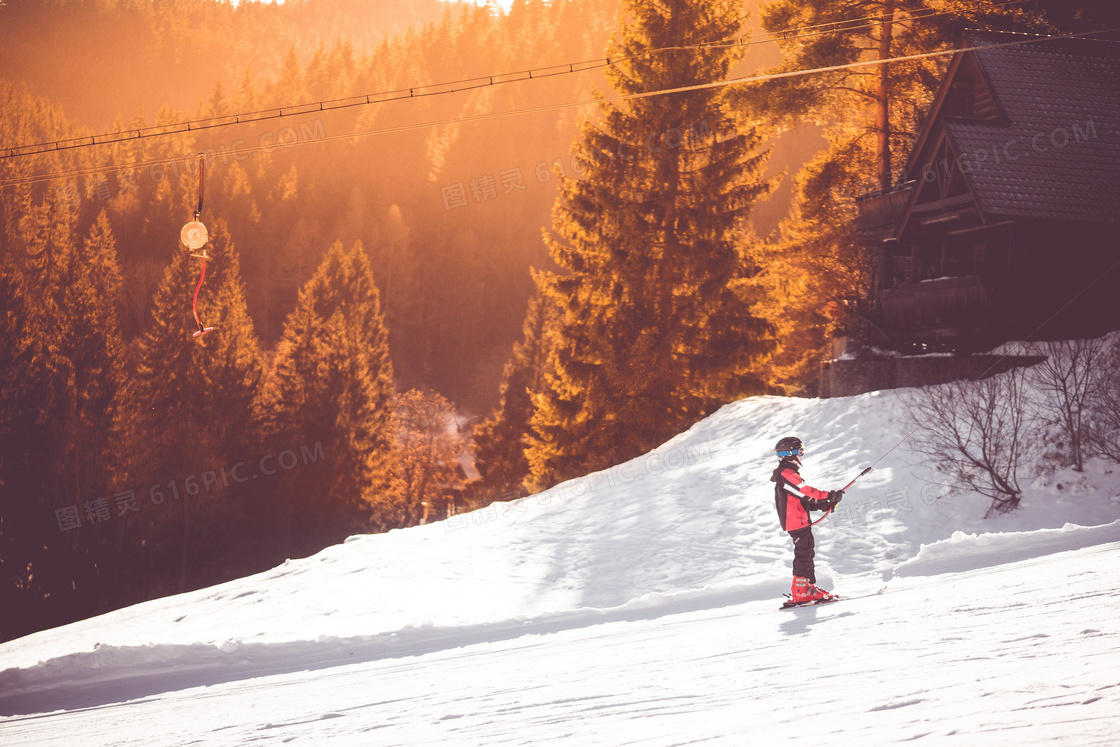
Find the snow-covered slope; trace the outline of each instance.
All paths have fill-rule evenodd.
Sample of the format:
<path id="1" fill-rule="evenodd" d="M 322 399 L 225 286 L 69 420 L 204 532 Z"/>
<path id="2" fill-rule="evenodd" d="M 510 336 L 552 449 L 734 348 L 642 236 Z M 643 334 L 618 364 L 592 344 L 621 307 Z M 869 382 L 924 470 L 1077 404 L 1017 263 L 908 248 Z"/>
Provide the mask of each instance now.
<path id="1" fill-rule="evenodd" d="M 423 527 L 361 537 L 250 578 L 137 606 L 0 645 L 0 715 L 69 711 L 41 718 L 0 717 L 0 744 L 56 739 L 80 723 L 104 736 L 73 744 L 223 744 L 327 736 L 364 744 L 423 744 L 450 739 L 465 744 L 568 742 L 573 744 L 682 743 L 691 727 L 698 738 L 739 745 L 752 723 L 855 743 L 950 731 L 931 722 L 957 719 L 976 732 L 1002 724 L 1021 730 L 1063 721 L 1059 710 L 1014 710 L 1034 693 L 1084 698 L 1089 723 L 1072 732 L 1090 740 L 1120 733 L 1120 688 L 1114 688 L 1120 595 L 1114 582 L 1120 561 L 1120 472 L 1106 464 L 1036 479 L 1013 514 L 982 520 L 988 501 L 978 496 L 943 497 L 904 442 L 851 490 L 837 515 L 816 529 L 818 581 L 844 595 L 890 588 L 884 595 L 814 609 L 778 612 L 778 600 L 789 585 L 791 550 L 773 509 L 773 443 L 796 433 L 806 442 L 804 477 L 817 488 L 839 488 L 903 439 L 900 393 L 884 392 L 829 400 L 754 398 L 732 404 L 646 456 L 528 498 Z M 109 723 L 109 712 L 124 720 L 163 719 L 177 726 L 163 742 Z M 186 716 L 206 702 L 231 725 L 224 736 Z M 809 728 L 783 712 L 789 703 L 806 703 L 805 716 L 824 719 Z M 1031 656 L 1073 685 L 1064 691 L 1027 662 Z M 951 696 L 936 692 L 936 683 L 950 680 Z M 1068 608 L 1059 603 L 1066 593 L 1082 597 Z M 989 700 L 963 706 L 966 695 Z"/>
<path id="2" fill-rule="evenodd" d="M 216 670 L 201 678 L 187 672 L 143 679 L 141 662 L 127 685 L 93 687 L 39 700 L 67 712 L 0 719 L 0 742 L 6 745 L 150 747 L 154 745 L 576 745 L 880 745 L 900 743 L 1013 746 L 1049 744 L 1113 747 L 1120 732 L 1120 688 L 1117 684 L 1118 596 L 1113 580 L 1120 569 L 1120 543 L 1113 543 L 945 577 L 896 577 L 885 594 L 795 611 L 778 611 L 774 600 L 729 604 L 731 598 L 701 600 L 669 612 L 654 608 L 600 618 L 590 615 L 523 629 L 466 630 L 435 640 L 394 643 L 387 637 L 327 646 L 329 657 L 315 645 L 276 645 L 229 657 L 232 662 L 250 661 L 231 674 Z M 32 704 L 18 697 L 5 703 Z"/>

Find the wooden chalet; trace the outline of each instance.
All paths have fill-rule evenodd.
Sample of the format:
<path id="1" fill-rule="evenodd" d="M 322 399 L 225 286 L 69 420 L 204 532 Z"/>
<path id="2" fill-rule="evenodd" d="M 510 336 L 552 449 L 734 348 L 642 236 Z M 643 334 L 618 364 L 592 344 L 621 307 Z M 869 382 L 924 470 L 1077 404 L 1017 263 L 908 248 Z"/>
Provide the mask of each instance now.
<path id="1" fill-rule="evenodd" d="M 907 179 L 892 191 L 867 196 L 860 201 L 861 232 L 880 255 L 875 291 L 876 311 L 869 337 L 874 344 L 907 353 L 939 351 L 974 352 L 1014 339 L 1057 339 L 1096 336 L 1120 327 L 1120 237 L 1120 43 L 1089 38 L 1065 39 L 1001 33 L 970 33 L 952 61 L 906 165 Z"/>

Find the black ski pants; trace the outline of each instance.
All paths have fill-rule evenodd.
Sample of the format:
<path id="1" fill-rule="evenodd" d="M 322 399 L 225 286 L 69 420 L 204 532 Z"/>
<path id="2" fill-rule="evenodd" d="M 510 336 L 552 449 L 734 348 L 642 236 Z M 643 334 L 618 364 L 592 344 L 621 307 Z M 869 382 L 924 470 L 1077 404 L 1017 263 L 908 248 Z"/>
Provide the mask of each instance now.
<path id="1" fill-rule="evenodd" d="M 814 538 L 810 527 L 806 527 L 789 533 L 794 545 L 793 575 L 807 578 L 812 585 L 816 583 L 814 563 Z"/>

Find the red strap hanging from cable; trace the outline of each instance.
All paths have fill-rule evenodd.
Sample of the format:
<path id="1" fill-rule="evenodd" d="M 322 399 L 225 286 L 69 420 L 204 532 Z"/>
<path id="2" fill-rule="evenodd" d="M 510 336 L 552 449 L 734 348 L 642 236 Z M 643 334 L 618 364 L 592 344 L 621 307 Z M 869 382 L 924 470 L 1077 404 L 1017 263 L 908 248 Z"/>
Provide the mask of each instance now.
<path id="1" fill-rule="evenodd" d="M 206 259 L 205 251 L 203 251 L 202 258 L 202 266 L 199 280 L 195 290 L 192 304 L 193 308 L 194 316 L 198 330 L 192 334 L 194 337 L 198 337 L 212 330 L 214 327 L 204 327 L 199 318 L 197 304 L 199 292 L 202 286 L 205 277 Z"/>

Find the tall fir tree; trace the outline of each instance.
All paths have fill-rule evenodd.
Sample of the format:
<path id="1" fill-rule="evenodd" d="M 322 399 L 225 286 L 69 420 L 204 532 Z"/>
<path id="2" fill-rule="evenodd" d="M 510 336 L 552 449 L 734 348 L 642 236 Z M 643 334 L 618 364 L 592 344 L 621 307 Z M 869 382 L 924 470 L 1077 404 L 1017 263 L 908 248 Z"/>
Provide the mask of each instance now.
<path id="1" fill-rule="evenodd" d="M 251 536 L 245 531 L 250 520 L 245 488 L 226 477 L 221 481 L 206 479 L 249 459 L 254 466 L 262 448 L 253 409 L 262 379 L 262 357 L 245 301 L 238 256 L 224 221 L 217 220 L 211 230 L 205 279 L 198 296 L 199 316 L 214 330 L 196 339 L 191 297 L 199 279 L 200 261 L 185 247 L 179 246 L 154 296 L 150 325 L 137 343 L 136 364 L 118 411 L 117 430 L 123 481 L 136 490 L 142 511 L 132 519 L 138 527 L 135 539 L 165 554 L 164 562 L 175 569 L 162 590 L 173 591 L 226 579 L 235 572 L 231 558 L 244 555 Z"/>
<path id="2" fill-rule="evenodd" d="M 14 259 L 7 255 L 0 256 L 0 359 L 5 360 L 5 374 L 0 380 L 0 642 L 63 622 L 50 597 L 63 595 L 67 560 L 61 551 L 67 541 L 54 526 L 56 503 L 41 484 L 52 448 L 49 417 L 41 407 L 51 399 L 51 382 L 47 374 L 46 351 L 36 329 L 33 306 L 23 274 Z"/>
<path id="3" fill-rule="evenodd" d="M 112 554 L 113 534 L 90 525 L 100 521 L 100 505 L 111 488 L 111 434 L 113 405 L 123 379 L 117 305 L 121 284 L 112 232 L 103 212 L 80 247 L 71 240 L 72 218 L 48 221 L 54 230 L 32 237 L 43 245 L 29 246 L 22 275 L 13 260 L 6 260 L 4 273 L 12 295 L 4 312 L 8 328 L 3 337 L 12 369 L 2 395 L 5 426 L 0 482 L 4 488 L 1 533 L 18 545 L 5 548 L 6 561 L 26 575 L 15 587 L 32 593 L 20 605 L 25 618 L 56 625 L 103 610 L 114 594 L 105 587 L 116 557 Z M 66 210 L 48 200 L 37 213 L 45 215 Z M 25 284 L 23 274 L 33 278 L 33 286 Z"/>
<path id="4" fill-rule="evenodd" d="M 403 518 L 395 481 L 396 449 L 392 412 L 393 372 L 379 294 L 364 248 L 359 241 L 348 252 L 336 241 L 313 276 L 300 291 L 296 309 L 288 317 L 261 408 L 272 442 L 280 447 L 321 453 L 319 469 L 300 469 L 287 478 L 280 508 L 284 513 L 282 531 L 288 543 L 302 553 L 313 552 L 354 532 L 397 527 Z"/>
<path id="5" fill-rule="evenodd" d="M 520 493 L 529 471 L 529 464 L 525 454 L 533 409 L 532 395 L 544 391 L 544 377 L 549 355 L 551 334 L 556 324 L 557 312 L 555 306 L 547 302 L 538 292 L 531 297 L 522 330 L 522 339 L 514 345 L 512 355 L 503 370 L 499 404 L 490 417 L 476 428 L 472 437 L 476 467 L 482 477 L 469 488 L 476 501 L 483 502 Z"/>
<path id="6" fill-rule="evenodd" d="M 727 401 L 766 389 L 754 369 L 775 347 L 769 326 L 755 315 L 749 279 L 755 268 L 744 252 L 743 224 L 754 201 L 767 192 L 758 129 L 730 104 L 725 87 L 717 87 L 630 99 L 624 104 L 601 100 L 597 119 L 585 121 L 572 156 L 586 167 L 582 179 L 563 179 L 553 218 L 554 236 L 546 236 L 552 257 L 564 273 L 540 273 L 541 291 L 562 310 L 544 391 L 535 397 L 528 459 L 535 488 L 630 458 L 651 448 Z M 621 62 L 607 69 L 608 82 L 621 94 L 630 95 L 722 81 L 744 54 L 739 46 L 688 47 L 739 36 L 745 18 L 738 1 L 632 0 L 626 4 L 627 21 L 607 53 Z"/>
<path id="7" fill-rule="evenodd" d="M 70 246 L 58 262 L 49 301 L 54 317 L 46 330 L 49 339 L 55 342 L 61 368 L 59 372 L 60 424 L 64 430 L 58 455 L 68 463 L 60 472 L 64 476 L 68 501 L 78 504 L 102 493 L 108 486 L 109 475 L 108 466 L 112 424 L 112 408 L 123 380 L 123 348 L 118 317 L 118 303 L 122 285 L 121 273 L 117 262 L 115 241 L 106 213 L 102 210 L 81 246 Z"/>
<path id="8" fill-rule="evenodd" d="M 101 211 L 83 242 L 69 245 L 56 264 L 50 292 L 39 296 L 53 362 L 55 391 L 52 421 L 56 446 L 52 455 L 53 493 L 62 505 L 74 505 L 86 523 L 85 531 L 71 533 L 72 566 L 79 577 L 70 586 L 81 594 L 76 606 L 88 611 L 104 611 L 117 596 L 112 586 L 120 556 L 116 553 L 115 532 L 91 526 L 105 516 L 103 503 L 114 490 L 111 446 L 115 405 L 124 382 L 123 345 L 117 313 L 122 284 L 114 237 L 106 213 Z"/>

